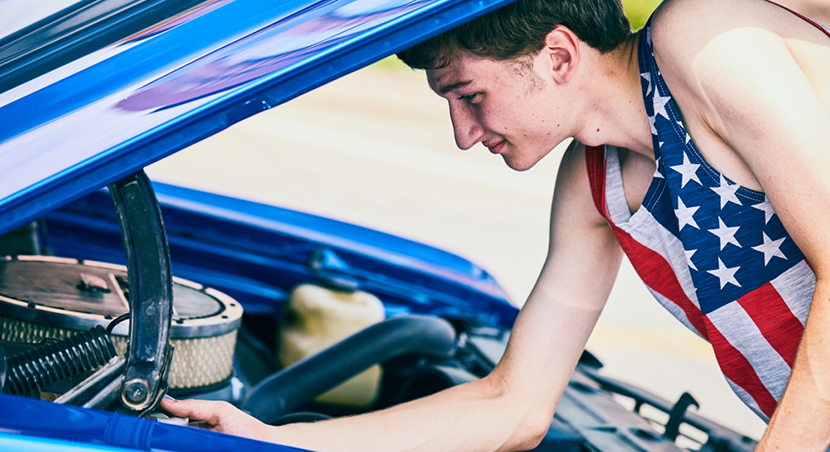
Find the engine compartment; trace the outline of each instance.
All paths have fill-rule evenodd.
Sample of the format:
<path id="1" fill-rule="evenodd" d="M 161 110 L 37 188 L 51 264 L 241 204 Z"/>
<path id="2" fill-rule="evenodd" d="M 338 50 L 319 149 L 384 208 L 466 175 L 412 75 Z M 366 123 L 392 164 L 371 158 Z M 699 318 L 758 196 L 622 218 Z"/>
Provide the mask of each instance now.
<path id="1" fill-rule="evenodd" d="M 165 390 L 172 396 L 226 400 L 273 423 L 365 412 L 397 404 L 485 375 L 493 367 L 466 357 L 467 366 L 458 359 L 466 329 L 482 320 L 464 321 L 459 313 L 445 312 L 450 321 L 434 316 L 414 315 L 394 303 L 385 306 L 374 294 L 357 289 L 365 282 L 355 273 L 343 272 L 350 267 L 329 248 L 313 247 L 306 266 L 313 279 L 297 278 L 283 286 L 254 303 L 252 311 L 243 316 L 242 304 L 225 294 L 190 281 L 174 277 L 170 343 L 174 350 Z M 114 238 L 123 238 L 124 224 L 118 229 L 111 212 L 104 211 L 106 203 L 100 191 L 56 213 L 57 220 L 43 219 L 0 237 L 0 251 L 11 254 L 0 261 L 0 340 L 10 356 L 26 349 L 35 357 L 11 367 L 9 382 L 22 380 L 26 390 L 13 390 L 16 384 L 6 385 L 6 392 L 62 402 L 99 367 L 116 358 L 104 349 L 115 349 L 122 357 L 128 349 L 131 297 L 129 266 L 90 261 L 89 257 L 118 256 Z M 276 359 L 289 336 L 281 337 L 280 331 L 296 330 L 298 311 L 290 311 L 291 293 L 306 288 L 336 298 L 376 299 L 371 321 L 347 330 L 335 325 L 336 332 L 323 346 L 338 344 L 317 354 L 313 349 L 300 362 L 285 368 Z M 371 366 L 382 368 L 382 378 L 376 378 L 374 396 L 360 403 L 329 403 L 314 398 Z M 305 341 L 322 336 L 320 312 L 334 311 L 335 303 L 318 310 Z M 352 308 L 345 316 L 329 318 L 330 325 L 354 322 L 355 312 Z M 84 251 L 82 259 L 37 254 L 69 254 L 80 245 Z M 87 351 L 56 365 L 54 357 L 77 354 L 77 350 Z M 246 296 L 257 284 L 235 285 Z M 122 411 L 112 399 L 109 405 L 83 405 Z M 86 358 L 83 353 L 97 356 L 84 366 L 75 365 Z M 413 302 L 426 305 L 424 295 L 416 293 Z M 93 225 L 83 229 L 83 237 L 78 237 L 79 227 Z M 506 329 L 497 329 L 499 338 L 506 334 Z M 176 229 L 172 237 L 185 235 Z M 412 298 L 412 291 L 399 291 Z M 388 293 L 377 294 L 388 301 Z M 391 314 L 391 319 L 376 323 Z"/>
<path id="2" fill-rule="evenodd" d="M 507 332 L 499 329 L 474 329 L 433 316 L 405 315 L 373 323 L 349 336 L 330 340 L 334 344 L 287 367 L 278 364 L 279 331 L 292 324 L 290 310 L 278 318 L 263 314 L 245 316 L 240 304 L 223 293 L 176 277 L 173 288 L 174 297 L 171 342 L 175 349 L 168 375 L 168 394 L 177 398 L 190 397 L 226 401 L 273 425 L 322 419 L 377 410 L 412 400 L 486 375 L 493 367 L 467 343 L 468 334 L 500 343 L 506 342 Z M 129 331 L 129 294 L 126 268 L 118 265 L 56 257 L 19 255 L 0 259 L 0 341 L 8 367 L 0 386 L 7 393 L 78 405 L 65 397 L 97 371 L 127 351 Z M 325 403 L 314 398 L 376 364 L 383 368 L 376 394 L 369 403 Z M 347 294 L 343 288 L 320 288 L 324 292 Z M 111 400 L 108 406 L 93 406 L 118 411 L 120 406 Z M 149 416 L 164 417 L 158 411 Z"/>
<path id="3" fill-rule="evenodd" d="M 175 279 L 170 334 L 174 346 L 172 364 L 156 368 L 170 371 L 170 395 L 227 401 L 272 424 L 313 421 L 372 411 L 406 402 L 488 375 L 504 352 L 517 309 L 510 307 L 494 279 L 468 262 L 400 239 L 372 236 L 365 230 L 279 209 L 160 184 L 159 194 L 175 273 L 195 282 Z M 677 431 L 701 451 L 750 451 L 754 442 L 691 413 L 638 388 L 602 376 L 597 370 L 603 365 L 585 351 L 552 421 L 547 435 L 537 450 L 591 451 L 596 450 L 684 450 L 675 445 L 676 434 L 668 435 L 671 423 L 693 425 L 697 436 Z M 73 265 L 62 286 L 64 291 L 85 293 L 97 299 L 121 302 L 121 310 L 73 313 L 71 325 L 102 328 L 117 320 L 131 291 L 122 266 L 88 261 L 127 262 L 119 226 L 107 192 L 95 192 L 0 240 L 0 252 L 19 254 L 50 254 L 68 257 L 10 257 L 0 263 L 0 281 L 4 280 L 4 265 L 33 265 L 48 279 L 55 278 L 54 266 Z M 296 323 L 296 314 L 289 311 L 293 289 L 308 285 L 337 295 L 363 291 L 381 301 L 384 321 L 370 322 L 333 341 L 330 346 L 285 367 L 279 363 L 280 331 Z M 375 364 L 381 369 L 377 391 L 370 404 L 326 403 L 315 398 Z M 212 365 L 214 345 L 189 356 L 182 338 L 195 342 L 233 336 L 231 368 Z M 187 355 L 195 366 L 183 372 L 188 379 L 197 374 L 199 365 L 224 369 L 221 377 L 204 384 L 182 385 L 176 383 L 176 358 Z M 60 387 L 45 385 L 27 395 L 46 398 L 65 397 L 91 370 L 83 370 L 78 376 L 67 378 Z M 24 313 L 39 312 L 37 291 L 23 288 L 15 296 L 0 300 Z M 66 323 L 67 312 L 32 315 L 16 314 L 41 329 L 53 328 L 49 323 Z M 670 420 L 658 422 L 639 414 L 641 406 L 652 406 L 667 414 Z M 111 328 L 117 343 L 129 330 L 124 322 Z M 620 395 L 633 401 L 634 413 L 614 399 Z M 207 297 L 209 307 L 199 306 L 192 299 Z M 15 311 L 0 304 L 0 318 Z M 39 311 L 66 311 L 66 306 L 53 306 Z M 114 398 L 103 408 L 119 410 Z M 141 413 L 164 419 L 159 412 Z M 205 338 L 194 332 L 211 330 Z M 391 253 L 390 248 L 403 249 L 405 253 Z M 77 433 L 61 433 L 70 439 Z"/>

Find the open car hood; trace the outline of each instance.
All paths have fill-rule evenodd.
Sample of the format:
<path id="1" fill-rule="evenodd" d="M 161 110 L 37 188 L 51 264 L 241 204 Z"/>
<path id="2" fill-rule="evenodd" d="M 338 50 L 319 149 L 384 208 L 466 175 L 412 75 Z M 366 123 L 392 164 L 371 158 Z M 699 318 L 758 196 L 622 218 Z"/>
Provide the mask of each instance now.
<path id="1" fill-rule="evenodd" d="M 0 79 L 17 81 L 0 91 L 0 201 L 0 235 L 63 204 L 131 174 L 168 155 L 216 133 L 249 116 L 275 106 L 334 79 L 510 2 L 506 0 L 303 0 L 274 2 L 270 0 L 208 0 L 156 22 L 148 21 L 163 2 L 147 0 L 82 0 L 66 9 L 0 40 Z M 83 50 L 97 36 L 110 36 L 117 40 L 91 52 Z M 13 2 L 1 2 L 0 17 L 14 15 Z M 141 23 L 144 28 L 125 37 L 129 24 Z M 108 12 L 107 20 L 91 16 L 97 8 Z M 133 7 L 130 17 L 109 17 Z M 61 65 L 50 70 L 49 61 L 58 61 Z"/>
<path id="2" fill-rule="evenodd" d="M 220 290 L 243 304 L 246 312 L 279 316 L 290 295 L 283 289 L 303 283 L 359 287 L 379 296 L 384 303 L 387 317 L 410 314 L 426 314 L 483 325 L 511 328 L 518 312 L 494 278 L 478 266 L 456 255 L 413 241 L 354 225 L 305 213 L 155 182 L 154 187 L 165 219 L 165 230 L 171 250 L 173 272 L 178 276 Z M 106 190 L 100 190 L 47 214 L 48 248 L 60 256 L 118 263 L 125 263 L 121 233 L 111 199 Z"/>

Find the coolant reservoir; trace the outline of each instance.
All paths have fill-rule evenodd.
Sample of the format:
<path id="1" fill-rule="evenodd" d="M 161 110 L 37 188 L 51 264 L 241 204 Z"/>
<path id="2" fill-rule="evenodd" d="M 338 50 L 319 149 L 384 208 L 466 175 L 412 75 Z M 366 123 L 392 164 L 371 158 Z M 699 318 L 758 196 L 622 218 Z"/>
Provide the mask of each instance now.
<path id="1" fill-rule="evenodd" d="M 364 291 L 341 291 L 310 284 L 296 286 L 292 292 L 286 309 L 290 312 L 280 331 L 279 358 L 281 365 L 287 366 L 319 351 L 372 324 L 382 321 L 385 316 L 383 305 L 377 297 Z M 316 398 L 315 402 L 356 407 L 367 407 L 373 404 L 378 396 L 381 374 L 381 366 L 375 365 Z"/>

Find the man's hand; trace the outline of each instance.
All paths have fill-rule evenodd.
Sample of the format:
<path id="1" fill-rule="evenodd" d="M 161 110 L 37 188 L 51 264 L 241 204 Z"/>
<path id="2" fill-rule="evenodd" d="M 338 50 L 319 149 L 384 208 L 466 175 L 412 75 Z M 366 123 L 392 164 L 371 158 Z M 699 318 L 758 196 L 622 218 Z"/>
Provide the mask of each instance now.
<path id="1" fill-rule="evenodd" d="M 221 401 L 205 401 L 192 399 L 179 401 L 164 398 L 161 402 L 161 407 L 177 417 L 188 418 L 192 421 L 202 421 L 207 424 L 205 428 L 214 431 L 261 440 L 266 440 L 268 428 L 264 423 L 241 411 L 229 403 Z"/>

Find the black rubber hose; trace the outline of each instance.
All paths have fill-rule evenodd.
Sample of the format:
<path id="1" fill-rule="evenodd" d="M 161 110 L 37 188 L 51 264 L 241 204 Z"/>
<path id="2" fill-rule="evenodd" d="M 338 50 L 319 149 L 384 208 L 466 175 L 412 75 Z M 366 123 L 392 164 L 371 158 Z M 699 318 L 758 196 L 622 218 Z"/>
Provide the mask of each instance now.
<path id="1" fill-rule="evenodd" d="M 7 379 L 4 391 L 12 394 L 25 395 L 31 391 L 79 374 L 83 372 L 97 369 L 105 364 L 117 354 L 115 348 L 103 327 L 97 326 L 89 330 L 79 332 L 72 336 L 61 340 L 48 340 L 32 349 L 7 358 Z"/>
<path id="2" fill-rule="evenodd" d="M 252 388 L 245 396 L 240 408 L 266 423 L 270 423 L 316 396 L 372 366 L 399 356 L 413 354 L 441 359 L 449 357 L 455 346 L 455 329 L 442 318 L 412 315 L 412 316 L 393 318 L 373 325 L 313 355 L 269 376 Z"/>

